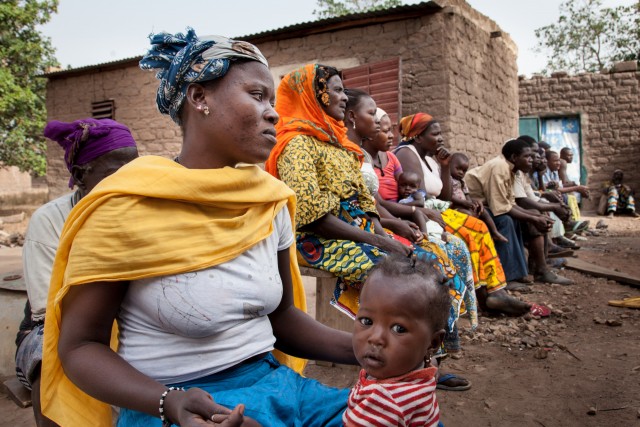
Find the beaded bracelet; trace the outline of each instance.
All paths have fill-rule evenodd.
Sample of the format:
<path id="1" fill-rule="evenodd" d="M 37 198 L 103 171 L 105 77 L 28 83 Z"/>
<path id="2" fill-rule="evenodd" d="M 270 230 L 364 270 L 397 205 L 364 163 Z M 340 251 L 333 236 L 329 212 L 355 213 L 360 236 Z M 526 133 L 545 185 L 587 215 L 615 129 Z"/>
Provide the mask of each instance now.
<path id="1" fill-rule="evenodd" d="M 172 391 L 176 390 L 180 391 L 184 391 L 184 388 L 180 387 L 168 387 L 168 389 L 163 392 L 160 398 L 159 411 L 160 419 L 162 423 L 162 427 L 170 427 L 173 423 L 165 416 L 164 411 L 164 406 L 165 400 L 168 394 Z"/>

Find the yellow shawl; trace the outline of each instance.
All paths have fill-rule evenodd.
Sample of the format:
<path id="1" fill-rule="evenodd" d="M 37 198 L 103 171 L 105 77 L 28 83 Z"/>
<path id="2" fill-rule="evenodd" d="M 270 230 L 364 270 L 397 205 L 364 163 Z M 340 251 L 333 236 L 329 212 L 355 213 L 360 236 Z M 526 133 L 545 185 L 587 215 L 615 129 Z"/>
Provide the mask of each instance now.
<path id="1" fill-rule="evenodd" d="M 152 156 L 146 156 L 135 160 L 104 180 L 77 204 L 65 222 L 52 274 L 46 314 L 41 387 L 42 409 L 45 415 L 64 427 L 83 426 L 98 426 L 111 427 L 111 408 L 78 389 L 64 374 L 57 352 L 61 318 L 61 302 L 70 287 L 100 281 L 119 282 L 198 270 L 223 263 L 234 258 L 272 233 L 274 217 L 286 203 L 293 223 L 295 212 L 295 195 L 287 186 L 256 166 L 207 170 L 188 169 L 168 159 Z M 305 295 L 296 259 L 294 244 L 290 254 L 295 306 L 306 312 Z M 304 367 L 305 361 L 279 353 L 277 358 L 300 373 Z"/>

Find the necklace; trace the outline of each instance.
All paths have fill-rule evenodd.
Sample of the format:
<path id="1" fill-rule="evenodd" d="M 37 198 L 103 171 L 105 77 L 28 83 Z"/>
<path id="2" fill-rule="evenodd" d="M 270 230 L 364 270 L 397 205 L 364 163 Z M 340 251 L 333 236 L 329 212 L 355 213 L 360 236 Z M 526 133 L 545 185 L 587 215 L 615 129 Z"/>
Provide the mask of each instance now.
<path id="1" fill-rule="evenodd" d="M 378 165 L 375 164 L 375 162 L 372 162 L 374 168 L 376 168 L 380 170 L 380 174 L 382 178 L 383 177 L 385 176 L 384 171 L 382 165 L 382 161 L 380 156 L 380 152 L 378 152 L 376 157 L 378 162 Z"/>
<path id="2" fill-rule="evenodd" d="M 429 164 L 426 159 L 426 156 L 421 156 L 419 155 L 420 158 L 426 166 L 430 172 L 433 172 L 433 170 Z M 417 153 L 417 150 L 416 151 Z"/>

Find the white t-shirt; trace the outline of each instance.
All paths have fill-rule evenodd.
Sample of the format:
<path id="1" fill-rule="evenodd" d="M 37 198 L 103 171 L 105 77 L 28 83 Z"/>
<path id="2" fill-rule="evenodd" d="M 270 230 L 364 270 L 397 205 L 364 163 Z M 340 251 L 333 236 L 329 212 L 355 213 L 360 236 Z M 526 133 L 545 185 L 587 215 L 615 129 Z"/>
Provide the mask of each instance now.
<path id="1" fill-rule="evenodd" d="M 248 358 L 274 349 L 275 339 L 268 315 L 276 309 L 282 299 L 282 283 L 278 268 L 277 252 L 290 247 L 295 240 L 288 211 L 285 206 L 274 219 L 274 230 L 272 234 L 234 259 L 223 264 L 193 272 L 133 281 L 130 284 L 118 315 L 120 332 L 118 353 L 134 367 L 146 375 L 162 383 L 176 383 L 200 378 L 229 368 Z"/>
<path id="2" fill-rule="evenodd" d="M 44 320 L 52 269 L 63 226 L 65 221 L 73 207 L 72 202 L 75 193 L 69 193 L 47 203 L 35 211 L 30 220 L 23 247 L 23 267 L 26 287 L 34 321 Z"/>
<path id="3" fill-rule="evenodd" d="M 423 184 L 429 198 L 437 198 L 440 194 L 443 187 L 443 183 L 441 177 L 441 171 L 439 163 L 436 160 L 429 156 L 422 157 L 424 161 L 420 160 L 420 156 L 413 145 L 410 144 L 397 147 L 395 151 L 396 155 L 400 149 L 409 149 L 417 158 L 421 166 L 423 177 Z M 426 167 L 428 163 L 429 167 Z"/>

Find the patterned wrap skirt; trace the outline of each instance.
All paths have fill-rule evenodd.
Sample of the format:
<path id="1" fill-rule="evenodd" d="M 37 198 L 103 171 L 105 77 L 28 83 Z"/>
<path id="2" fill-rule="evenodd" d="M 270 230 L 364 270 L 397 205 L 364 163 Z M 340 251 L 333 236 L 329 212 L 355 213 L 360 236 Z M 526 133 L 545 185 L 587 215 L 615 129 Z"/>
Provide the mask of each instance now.
<path id="1" fill-rule="evenodd" d="M 473 279 L 477 288 L 482 286 L 486 287 L 488 294 L 504 288 L 506 285 L 506 277 L 492 238 L 485 223 L 482 220 L 451 209 L 442 212 L 442 217 L 447 226 L 446 230 L 454 235 L 463 239 L 467 246 L 470 254 L 473 267 Z"/>
<path id="2" fill-rule="evenodd" d="M 297 232 L 298 257 L 300 264 L 330 272 L 339 278 L 330 304 L 353 319 L 358 311 L 360 291 L 369 272 L 387 253 L 374 245 L 347 240 L 327 239 L 310 232 Z M 411 246 L 418 259 L 434 264 L 447 279 L 446 284 L 452 297 L 452 304 L 449 319 L 449 330 L 453 331 L 458 315 L 469 312 L 473 328 L 477 323 L 477 308 L 473 278 L 473 271 L 469 253 L 464 242 L 450 235 L 448 243 L 423 240 L 419 246 Z M 341 202 L 339 219 L 364 231 L 374 233 L 373 224 L 359 207 L 357 195 Z M 389 232 L 390 236 L 406 244 L 412 245 L 406 240 Z"/>

